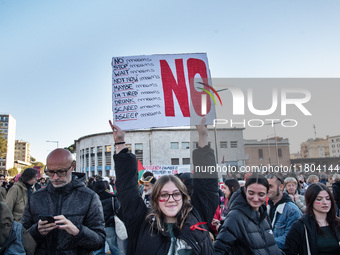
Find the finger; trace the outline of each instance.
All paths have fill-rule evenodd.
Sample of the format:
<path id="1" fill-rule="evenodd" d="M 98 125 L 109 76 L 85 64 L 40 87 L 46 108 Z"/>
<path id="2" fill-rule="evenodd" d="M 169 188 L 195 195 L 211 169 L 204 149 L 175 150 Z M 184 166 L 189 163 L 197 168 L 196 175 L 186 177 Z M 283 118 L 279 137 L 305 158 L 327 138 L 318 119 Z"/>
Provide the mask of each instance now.
<path id="1" fill-rule="evenodd" d="M 200 126 L 202 126 L 203 127 L 206 121 L 206 117 L 203 117 L 201 121 Z"/>
<path id="2" fill-rule="evenodd" d="M 109 120 L 109 124 L 110 124 L 112 130 L 114 131 L 114 126 L 112 122 L 110 121 L 112 120 Z"/>

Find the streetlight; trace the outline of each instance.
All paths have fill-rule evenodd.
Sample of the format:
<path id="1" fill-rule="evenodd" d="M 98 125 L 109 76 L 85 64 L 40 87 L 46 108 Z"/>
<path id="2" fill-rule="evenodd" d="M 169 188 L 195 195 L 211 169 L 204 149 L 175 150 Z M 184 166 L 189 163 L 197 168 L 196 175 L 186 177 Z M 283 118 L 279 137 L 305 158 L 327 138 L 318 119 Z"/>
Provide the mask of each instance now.
<path id="1" fill-rule="evenodd" d="M 269 144 L 269 137 L 270 137 L 275 134 L 269 134 L 271 135 L 267 135 L 267 144 L 269 155 L 269 165 L 271 165 L 271 152 Z"/>
<path id="2" fill-rule="evenodd" d="M 288 121 L 279 122 L 275 122 L 264 124 L 262 125 L 272 125 L 274 129 L 275 143 L 276 154 L 277 166 L 279 166 L 279 162 L 278 149 L 277 141 L 276 130 L 275 126 L 276 124 L 285 123 L 292 122 L 290 121 L 286 120 Z"/>
<path id="3" fill-rule="evenodd" d="M 59 148 L 59 141 L 53 141 L 47 140 L 46 142 L 56 143 L 57 144 L 57 148 Z"/>

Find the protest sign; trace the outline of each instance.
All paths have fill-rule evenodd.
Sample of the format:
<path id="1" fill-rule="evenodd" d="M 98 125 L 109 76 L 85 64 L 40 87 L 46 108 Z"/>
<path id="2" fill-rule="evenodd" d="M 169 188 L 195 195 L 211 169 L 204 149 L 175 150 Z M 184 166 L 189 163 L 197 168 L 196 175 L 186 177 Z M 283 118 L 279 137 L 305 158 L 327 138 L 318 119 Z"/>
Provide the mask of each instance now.
<path id="1" fill-rule="evenodd" d="M 186 126 L 199 124 L 202 116 L 206 116 L 207 120 L 206 124 L 212 124 L 215 117 L 214 93 L 218 96 L 210 84 L 210 75 L 206 53 L 196 53 L 194 54 L 152 55 L 133 56 L 125 57 L 113 57 L 112 62 L 113 71 L 112 78 L 113 120 L 124 130 L 158 127 Z"/>

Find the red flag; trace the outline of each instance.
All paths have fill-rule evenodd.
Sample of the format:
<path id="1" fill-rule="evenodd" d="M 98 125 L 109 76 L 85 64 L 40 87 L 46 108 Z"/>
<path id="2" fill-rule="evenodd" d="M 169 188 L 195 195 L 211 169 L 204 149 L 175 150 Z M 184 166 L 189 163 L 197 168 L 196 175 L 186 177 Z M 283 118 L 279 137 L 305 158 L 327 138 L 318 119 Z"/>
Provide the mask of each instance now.
<path id="1" fill-rule="evenodd" d="M 225 159 L 223 154 L 222 164 L 226 163 L 225 162 Z"/>

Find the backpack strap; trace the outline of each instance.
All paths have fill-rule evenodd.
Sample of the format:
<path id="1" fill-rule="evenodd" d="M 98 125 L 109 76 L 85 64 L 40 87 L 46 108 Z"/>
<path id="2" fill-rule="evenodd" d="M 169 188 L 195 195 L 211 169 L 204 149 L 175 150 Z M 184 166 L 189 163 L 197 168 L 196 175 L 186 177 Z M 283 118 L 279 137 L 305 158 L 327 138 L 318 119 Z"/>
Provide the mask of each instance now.
<path id="1" fill-rule="evenodd" d="M 306 240 L 307 250 L 307 254 L 310 255 L 311 255 L 310 247 L 309 242 L 307 230 L 306 226 L 304 223 L 305 234 Z"/>

